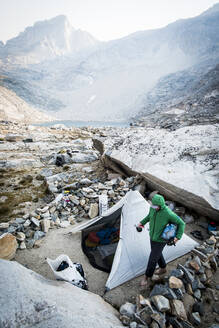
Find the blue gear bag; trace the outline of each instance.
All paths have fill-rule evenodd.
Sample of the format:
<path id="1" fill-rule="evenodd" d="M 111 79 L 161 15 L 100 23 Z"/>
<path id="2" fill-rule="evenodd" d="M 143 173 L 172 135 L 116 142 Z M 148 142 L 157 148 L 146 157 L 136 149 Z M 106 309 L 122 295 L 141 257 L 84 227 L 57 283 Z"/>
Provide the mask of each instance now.
<path id="1" fill-rule="evenodd" d="M 162 238 L 167 241 L 176 236 L 177 226 L 177 225 L 170 223 L 168 224 L 167 224 L 163 231 L 161 235 L 161 239 Z"/>

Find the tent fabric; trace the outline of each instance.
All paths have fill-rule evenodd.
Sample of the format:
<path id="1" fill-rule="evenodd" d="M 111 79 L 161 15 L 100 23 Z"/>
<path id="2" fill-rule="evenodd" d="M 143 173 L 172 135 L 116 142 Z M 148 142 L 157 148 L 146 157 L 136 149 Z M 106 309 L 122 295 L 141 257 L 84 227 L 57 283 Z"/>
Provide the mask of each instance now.
<path id="1" fill-rule="evenodd" d="M 112 216 L 114 212 L 121 208 L 120 231 L 120 238 L 114 258 L 112 267 L 106 285 L 107 290 L 112 289 L 140 275 L 144 274 L 150 254 L 150 248 L 149 225 L 147 224 L 141 233 L 137 232 L 135 227 L 149 212 L 150 205 L 149 204 L 138 191 L 129 191 L 117 204 L 112 207 L 101 217 L 97 217 L 90 221 L 75 228 L 72 232 L 82 230 L 82 231 L 93 225 L 107 221 L 108 217 Z M 165 246 L 163 253 L 164 257 L 167 263 L 191 251 L 198 243 L 193 240 L 184 233 L 182 239 L 174 246 Z"/>

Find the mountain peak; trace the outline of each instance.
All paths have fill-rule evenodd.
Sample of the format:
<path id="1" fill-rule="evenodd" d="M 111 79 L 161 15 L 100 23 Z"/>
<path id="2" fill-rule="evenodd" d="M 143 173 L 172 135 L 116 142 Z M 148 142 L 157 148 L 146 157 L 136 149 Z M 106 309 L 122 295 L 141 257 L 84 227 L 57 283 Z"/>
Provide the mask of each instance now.
<path id="1" fill-rule="evenodd" d="M 41 21 L 36 22 L 33 26 L 34 27 L 51 26 L 56 25 L 54 26 L 59 25 L 63 25 L 67 24 L 70 25 L 69 21 L 67 17 L 68 16 L 63 15 L 59 15 L 50 19 L 48 19 Z M 30 28 L 29 26 L 28 28 Z"/>
<path id="2" fill-rule="evenodd" d="M 6 56 L 11 55 L 17 57 L 21 56 L 21 60 L 25 54 L 26 59 L 26 63 L 37 63 L 41 61 L 68 54 L 73 54 L 97 43 L 97 40 L 88 33 L 84 31 L 74 29 L 65 15 L 60 15 L 50 19 L 36 22 L 33 26 L 28 27 L 16 37 L 8 41 L 4 49 Z"/>
<path id="3" fill-rule="evenodd" d="M 202 13 L 201 16 L 208 15 L 214 13 L 219 12 L 219 3 L 214 4 L 212 7 L 211 7 Z"/>

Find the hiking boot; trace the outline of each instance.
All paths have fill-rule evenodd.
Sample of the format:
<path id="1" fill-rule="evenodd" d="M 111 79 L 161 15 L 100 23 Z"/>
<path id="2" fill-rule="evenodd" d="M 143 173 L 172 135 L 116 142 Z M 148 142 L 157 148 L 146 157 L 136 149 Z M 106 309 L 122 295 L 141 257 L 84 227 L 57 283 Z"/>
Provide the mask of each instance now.
<path id="1" fill-rule="evenodd" d="M 167 272 L 166 268 L 160 268 L 156 270 L 155 271 L 156 276 L 157 275 L 161 275 Z"/>

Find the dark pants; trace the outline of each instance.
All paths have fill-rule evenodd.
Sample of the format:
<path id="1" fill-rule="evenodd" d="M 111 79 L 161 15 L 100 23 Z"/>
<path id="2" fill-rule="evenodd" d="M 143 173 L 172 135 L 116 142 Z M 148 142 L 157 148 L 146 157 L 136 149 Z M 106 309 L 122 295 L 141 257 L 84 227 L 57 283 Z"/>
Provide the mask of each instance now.
<path id="1" fill-rule="evenodd" d="M 155 270 L 157 263 L 161 269 L 166 267 L 166 263 L 162 254 L 162 252 L 166 244 L 166 243 L 157 242 L 153 241 L 150 241 L 151 245 L 151 251 L 147 267 L 145 274 L 148 277 L 152 277 Z"/>

